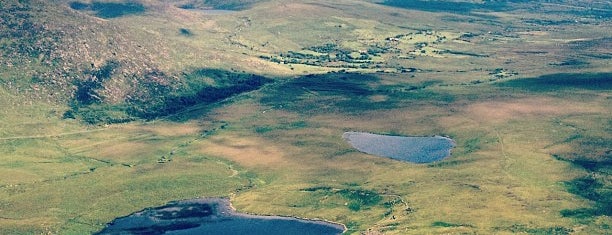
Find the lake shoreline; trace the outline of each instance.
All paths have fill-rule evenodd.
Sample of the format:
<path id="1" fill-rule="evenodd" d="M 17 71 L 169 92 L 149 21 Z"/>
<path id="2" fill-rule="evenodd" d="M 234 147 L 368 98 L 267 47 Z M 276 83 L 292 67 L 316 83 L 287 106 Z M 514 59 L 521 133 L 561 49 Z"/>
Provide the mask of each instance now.
<path id="1" fill-rule="evenodd" d="M 231 199 L 228 199 L 229 204 L 229 207 L 234 215 L 244 216 L 252 218 L 265 217 L 269 217 L 284 218 L 293 219 L 311 222 L 324 225 L 328 224 L 329 225 L 334 225 L 342 229 L 342 233 L 344 233 L 349 229 L 344 224 L 332 221 L 316 218 L 306 218 L 295 216 L 272 215 L 261 214 L 257 214 L 242 212 L 238 212 L 231 202 Z"/>
<path id="2" fill-rule="evenodd" d="M 215 224 L 231 220 L 256 220 L 270 222 L 291 222 L 314 225 L 326 227 L 339 232 L 334 234 L 341 234 L 346 232 L 347 228 L 344 224 L 320 219 L 301 218 L 296 216 L 262 215 L 238 212 L 233 206 L 229 198 L 200 198 L 170 202 L 163 206 L 148 208 L 123 217 L 119 217 L 109 223 L 101 230 L 94 234 L 115 234 L 119 232 L 149 232 L 153 231 L 162 234 L 167 232 L 180 233 L 188 233 L 197 229 L 202 229 L 205 224 Z M 193 208 L 199 209 L 200 211 L 193 210 Z"/>
<path id="3" fill-rule="evenodd" d="M 418 164 L 425 164 L 443 160 L 451 156 L 453 148 L 456 146 L 456 142 L 449 137 L 437 135 L 431 136 L 411 136 L 385 135 L 363 132 L 348 131 L 343 133 L 342 138 L 355 149 L 362 153 L 388 158 L 396 160 Z"/>

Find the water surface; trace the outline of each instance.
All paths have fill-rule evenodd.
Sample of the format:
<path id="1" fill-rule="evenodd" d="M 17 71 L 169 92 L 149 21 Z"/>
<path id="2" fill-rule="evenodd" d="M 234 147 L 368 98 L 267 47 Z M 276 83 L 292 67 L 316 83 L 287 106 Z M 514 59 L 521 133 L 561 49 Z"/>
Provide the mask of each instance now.
<path id="1" fill-rule="evenodd" d="M 347 132 L 343 134 L 343 138 L 348 142 L 356 149 L 362 152 L 378 156 L 391 158 L 393 159 L 416 163 L 428 163 L 438 161 L 450 156 L 451 150 L 455 145 L 454 141 L 449 138 L 440 136 L 428 137 L 414 137 L 392 136 L 358 132 Z"/>
<path id="2" fill-rule="evenodd" d="M 173 202 L 161 207 L 146 209 L 128 216 L 116 219 L 97 234 L 254 234 L 269 235 L 292 234 L 341 234 L 345 229 L 343 225 L 319 221 L 298 219 L 290 217 L 270 216 L 260 216 L 237 213 L 232 209 L 228 199 L 218 198 L 206 198 Z"/>

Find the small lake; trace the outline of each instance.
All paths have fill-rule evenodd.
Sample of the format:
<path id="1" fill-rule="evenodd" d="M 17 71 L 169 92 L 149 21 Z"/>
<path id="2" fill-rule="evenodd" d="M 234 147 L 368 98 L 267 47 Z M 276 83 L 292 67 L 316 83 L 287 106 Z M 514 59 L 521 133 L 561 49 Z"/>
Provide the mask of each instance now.
<path id="1" fill-rule="evenodd" d="M 220 198 L 206 198 L 172 202 L 164 206 L 146 209 L 128 216 L 116 219 L 105 228 L 97 234 L 224 234 L 249 234 L 260 235 L 303 234 L 342 234 L 346 228 L 342 225 L 320 221 L 299 219 L 290 217 L 272 216 L 260 216 L 238 213 L 233 210 L 228 199 Z"/>
<path id="2" fill-rule="evenodd" d="M 388 158 L 415 163 L 428 163 L 438 161 L 450 156 L 452 148 L 455 146 L 455 142 L 449 138 L 440 136 L 428 137 L 414 137 L 392 136 L 358 132 L 345 132 L 342 137 L 356 149 L 365 153 Z"/>

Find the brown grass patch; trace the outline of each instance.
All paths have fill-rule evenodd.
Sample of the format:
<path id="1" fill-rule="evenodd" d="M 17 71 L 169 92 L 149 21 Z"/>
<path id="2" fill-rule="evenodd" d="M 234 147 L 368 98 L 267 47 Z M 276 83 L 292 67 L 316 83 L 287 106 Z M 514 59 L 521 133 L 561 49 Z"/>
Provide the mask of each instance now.
<path id="1" fill-rule="evenodd" d="M 12 169 L 2 168 L 0 171 L 0 187 L 4 185 L 5 185 L 10 188 L 12 184 L 17 184 L 25 182 L 29 182 L 38 181 L 42 179 L 39 175 L 26 171 L 28 170 Z"/>
<path id="2" fill-rule="evenodd" d="M 596 104 L 590 104 L 551 98 L 520 98 L 522 99 L 497 101 L 487 101 L 468 105 L 465 110 L 466 115 L 479 122 L 492 123 L 502 123 L 513 119 L 524 118 L 531 118 L 541 116 L 553 116 L 588 113 L 602 112 L 601 108 Z"/>
<path id="3" fill-rule="evenodd" d="M 237 136 L 233 134 L 226 134 L 228 135 L 210 137 L 210 140 L 200 145 L 199 151 L 203 153 L 227 158 L 243 166 L 252 167 L 272 166 L 279 167 L 287 164 L 287 160 L 285 158 L 285 152 L 281 149 L 271 144 L 260 138 L 252 137 Z"/>
<path id="4" fill-rule="evenodd" d="M 177 125 L 175 124 L 163 123 L 165 124 L 148 125 L 139 127 L 144 130 L 151 131 L 157 135 L 166 136 L 175 136 L 192 135 L 196 134 L 200 131 L 200 127 L 193 123 L 189 123 Z"/>
<path id="5" fill-rule="evenodd" d="M 398 134 L 415 135 L 422 135 L 441 134 L 439 133 L 432 133 L 432 130 L 436 131 L 437 125 L 433 120 L 442 116 L 446 116 L 448 112 L 442 108 L 433 106 L 421 106 L 419 107 L 369 112 L 356 115 L 336 115 L 332 114 L 313 117 L 312 120 L 326 126 L 332 127 L 338 129 L 357 131 L 375 132 L 379 133 L 394 132 Z"/>
<path id="6" fill-rule="evenodd" d="M 118 160 L 119 159 L 129 160 L 128 158 L 132 158 L 137 155 L 151 151 L 152 146 L 147 144 L 142 143 L 130 142 L 120 142 L 116 143 L 112 143 L 112 145 L 109 145 L 96 149 L 96 157 L 98 157 Z M 152 159 L 156 156 L 151 156 Z"/>
<path id="7" fill-rule="evenodd" d="M 369 99 L 374 102 L 379 102 L 386 101 L 390 98 L 388 96 L 384 95 L 372 95 L 374 96 L 370 96 Z"/>
<path id="8" fill-rule="evenodd" d="M 263 112 L 262 107 L 256 104 L 249 102 L 240 102 L 221 108 L 213 110 L 215 111 L 210 115 L 216 117 L 214 118 L 220 120 L 233 121 L 237 121 L 241 118 L 253 115 L 257 113 Z"/>
<path id="9" fill-rule="evenodd" d="M 175 123 L 170 123 L 159 122 L 155 123 L 139 124 L 133 125 L 131 124 L 123 126 L 121 129 L 131 132 L 138 131 L 144 131 L 152 133 L 156 135 L 163 136 L 171 137 L 189 135 L 194 135 L 201 131 L 201 127 L 196 124 L 192 122 L 179 124 Z"/>
<path id="10" fill-rule="evenodd" d="M 316 6 L 307 4 L 299 3 L 285 3 L 287 4 L 278 5 L 269 12 L 277 16 L 288 16 L 303 15 L 304 12 L 310 12 L 314 14 L 320 14 L 323 9 L 323 8 Z"/>

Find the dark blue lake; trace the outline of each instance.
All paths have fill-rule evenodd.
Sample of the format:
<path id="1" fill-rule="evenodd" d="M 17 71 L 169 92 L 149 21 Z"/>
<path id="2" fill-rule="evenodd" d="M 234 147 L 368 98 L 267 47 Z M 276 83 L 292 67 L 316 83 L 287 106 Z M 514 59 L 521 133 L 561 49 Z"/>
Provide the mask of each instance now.
<path id="1" fill-rule="evenodd" d="M 455 145 L 452 139 L 440 136 L 428 137 L 414 137 L 392 136 L 358 132 L 345 132 L 342 137 L 356 149 L 362 152 L 378 156 L 391 158 L 393 159 L 415 163 L 428 163 L 438 161 L 450 156 L 451 150 Z"/>
<path id="2" fill-rule="evenodd" d="M 221 234 L 255 234 L 259 235 L 302 234 L 342 234 L 346 228 L 342 225 L 322 221 L 304 220 L 290 217 L 270 216 L 260 216 L 236 213 L 231 207 L 228 199 L 214 198 L 206 198 L 173 202 L 161 207 L 146 209 L 128 216 L 116 219 L 97 234 Z"/>

